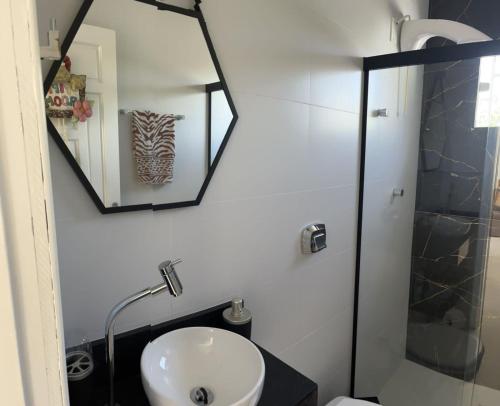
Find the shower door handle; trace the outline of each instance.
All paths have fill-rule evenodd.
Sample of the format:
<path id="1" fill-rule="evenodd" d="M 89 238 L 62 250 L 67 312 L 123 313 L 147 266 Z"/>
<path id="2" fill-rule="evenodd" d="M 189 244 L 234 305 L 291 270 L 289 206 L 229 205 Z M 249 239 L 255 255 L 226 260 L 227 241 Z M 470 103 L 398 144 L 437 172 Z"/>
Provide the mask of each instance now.
<path id="1" fill-rule="evenodd" d="M 392 194 L 393 198 L 396 197 L 403 197 L 404 195 L 404 189 L 400 188 L 394 188 Z"/>

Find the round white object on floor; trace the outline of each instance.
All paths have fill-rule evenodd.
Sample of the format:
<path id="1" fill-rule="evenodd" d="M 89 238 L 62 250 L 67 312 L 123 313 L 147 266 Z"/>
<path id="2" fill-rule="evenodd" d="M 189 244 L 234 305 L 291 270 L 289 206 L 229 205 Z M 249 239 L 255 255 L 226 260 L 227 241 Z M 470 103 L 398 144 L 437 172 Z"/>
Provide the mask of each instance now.
<path id="1" fill-rule="evenodd" d="M 350 398 L 343 397 L 339 397 L 328 403 L 326 406 L 371 406 L 375 405 L 374 403 L 361 400 L 358 400 Z"/>

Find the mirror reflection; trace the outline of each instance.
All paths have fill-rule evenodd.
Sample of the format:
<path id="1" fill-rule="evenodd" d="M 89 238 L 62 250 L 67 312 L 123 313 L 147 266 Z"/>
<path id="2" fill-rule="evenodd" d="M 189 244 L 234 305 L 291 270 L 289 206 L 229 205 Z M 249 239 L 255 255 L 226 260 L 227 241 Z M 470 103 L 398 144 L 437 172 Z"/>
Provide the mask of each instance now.
<path id="1" fill-rule="evenodd" d="M 133 0 L 94 0 L 79 29 L 46 95 L 47 114 L 71 155 L 76 161 L 105 207 L 112 207 L 145 204 L 165 204 L 195 200 L 233 120 L 234 116 L 216 69 L 198 19 L 172 11 L 160 11 L 156 7 Z"/>

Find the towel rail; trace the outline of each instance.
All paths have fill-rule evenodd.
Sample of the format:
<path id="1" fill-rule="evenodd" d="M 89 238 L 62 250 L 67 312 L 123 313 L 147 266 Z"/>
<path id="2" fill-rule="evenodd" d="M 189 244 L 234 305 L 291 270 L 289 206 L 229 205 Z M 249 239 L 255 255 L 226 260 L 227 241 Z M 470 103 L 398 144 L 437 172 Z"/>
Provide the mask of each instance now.
<path id="1" fill-rule="evenodd" d="M 131 112 L 135 110 L 127 109 L 121 109 L 120 108 L 119 113 L 123 115 L 131 113 Z M 177 120 L 184 120 L 186 118 L 185 115 L 174 115 L 174 119 Z"/>

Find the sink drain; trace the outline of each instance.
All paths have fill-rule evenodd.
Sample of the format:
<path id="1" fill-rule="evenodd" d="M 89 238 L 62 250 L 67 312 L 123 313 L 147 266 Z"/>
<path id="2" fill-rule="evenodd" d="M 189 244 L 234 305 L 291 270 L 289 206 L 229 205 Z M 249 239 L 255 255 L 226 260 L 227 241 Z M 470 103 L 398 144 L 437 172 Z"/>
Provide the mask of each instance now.
<path id="1" fill-rule="evenodd" d="M 197 387 L 193 389 L 192 389 L 190 393 L 190 398 L 195 405 L 210 405 L 214 400 L 214 396 L 213 392 L 209 389 L 202 387 Z"/>

